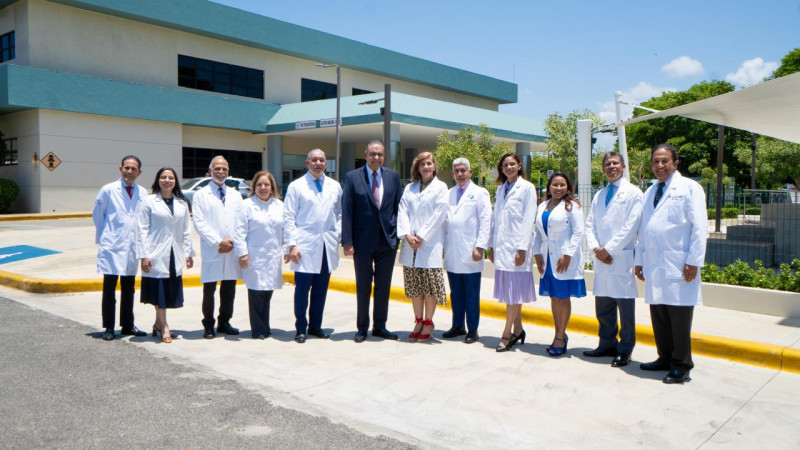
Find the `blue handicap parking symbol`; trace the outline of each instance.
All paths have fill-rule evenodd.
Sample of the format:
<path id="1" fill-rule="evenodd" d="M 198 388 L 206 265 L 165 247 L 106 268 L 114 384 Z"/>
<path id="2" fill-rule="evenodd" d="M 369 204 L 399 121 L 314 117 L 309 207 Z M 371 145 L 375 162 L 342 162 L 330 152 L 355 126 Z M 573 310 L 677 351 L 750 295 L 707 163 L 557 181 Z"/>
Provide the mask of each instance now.
<path id="1" fill-rule="evenodd" d="M 18 245 L 14 246 L 0 248 L 0 264 L 4 264 L 17 261 L 22 260 L 60 253 L 61 252 L 27 245 Z"/>

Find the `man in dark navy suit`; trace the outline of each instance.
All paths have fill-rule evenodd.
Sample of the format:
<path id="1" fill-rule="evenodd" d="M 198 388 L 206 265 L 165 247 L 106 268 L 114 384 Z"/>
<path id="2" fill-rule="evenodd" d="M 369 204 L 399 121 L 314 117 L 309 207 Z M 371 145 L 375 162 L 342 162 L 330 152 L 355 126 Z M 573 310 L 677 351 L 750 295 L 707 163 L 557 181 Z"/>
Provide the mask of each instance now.
<path id="1" fill-rule="evenodd" d="M 401 194 L 399 174 L 393 170 L 383 167 L 385 154 L 382 141 L 374 140 L 367 144 L 365 153 L 367 165 L 347 173 L 344 181 L 342 207 L 342 241 L 345 256 L 353 256 L 354 260 L 357 290 L 357 332 L 353 340 L 358 343 L 365 341 L 370 323 L 369 314 L 370 295 L 374 279 L 374 303 L 372 335 L 386 339 L 398 340 L 398 336 L 386 329 L 390 288 L 398 242 L 396 234 L 397 216 Z"/>

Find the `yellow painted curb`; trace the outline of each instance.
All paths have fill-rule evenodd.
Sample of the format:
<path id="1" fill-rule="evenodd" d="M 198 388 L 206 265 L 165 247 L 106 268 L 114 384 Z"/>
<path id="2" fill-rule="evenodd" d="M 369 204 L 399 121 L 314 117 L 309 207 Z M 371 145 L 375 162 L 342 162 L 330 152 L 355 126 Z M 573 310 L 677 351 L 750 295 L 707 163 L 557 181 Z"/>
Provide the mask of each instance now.
<path id="1" fill-rule="evenodd" d="M 800 349 L 696 333 L 692 333 L 692 341 L 693 351 L 698 354 L 780 371 L 800 374 Z M 34 293 L 66 293 L 102 291 L 102 279 L 62 280 L 50 280 L 38 279 L 0 271 L 0 284 L 13 288 Z M 597 319 L 593 317 L 574 315 L 570 318 L 569 331 L 596 336 L 598 329 Z M 545 327 L 552 327 L 552 317 L 549 312 L 536 308 L 522 307 L 522 322 Z M 505 319 L 506 309 L 504 304 L 491 300 L 481 299 L 481 316 L 501 319 Z M 331 277 L 328 289 L 355 295 L 356 285 L 354 280 L 335 277 Z M 654 346 L 652 326 L 636 324 L 637 343 Z M 402 287 L 392 286 L 390 292 L 390 300 L 410 303 Z M 184 287 L 198 287 L 202 285 L 199 275 L 188 275 L 183 277 Z M 283 272 L 283 282 L 293 284 L 294 280 L 294 272 Z M 450 302 L 441 309 L 450 310 Z M 136 287 L 140 287 L 140 279 L 137 277 Z"/>
<path id="2" fill-rule="evenodd" d="M 72 219 L 83 218 L 92 218 L 91 213 L 43 213 L 41 214 L 6 214 L 0 215 L 0 222 L 9 221 L 21 221 L 44 220 Z"/>

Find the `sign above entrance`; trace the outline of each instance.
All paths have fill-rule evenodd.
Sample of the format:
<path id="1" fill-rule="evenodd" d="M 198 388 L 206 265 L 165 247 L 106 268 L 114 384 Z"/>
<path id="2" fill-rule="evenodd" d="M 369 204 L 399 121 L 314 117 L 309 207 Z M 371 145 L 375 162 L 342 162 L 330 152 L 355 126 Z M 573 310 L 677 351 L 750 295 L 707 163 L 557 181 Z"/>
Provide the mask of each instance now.
<path id="1" fill-rule="evenodd" d="M 331 127 L 337 126 L 336 125 L 336 121 L 335 117 L 330 119 L 322 119 L 318 122 L 320 122 L 320 128 Z M 341 117 L 339 120 L 339 126 L 343 125 L 342 124 Z"/>
<path id="2" fill-rule="evenodd" d="M 61 161 L 54 153 L 50 152 L 48 154 L 41 158 L 41 162 L 45 167 L 51 171 L 56 170 L 54 169 L 60 165 Z"/>
<path id="3" fill-rule="evenodd" d="M 295 130 L 309 129 L 317 127 L 317 123 L 314 119 L 314 121 L 306 121 L 296 122 L 295 125 Z"/>

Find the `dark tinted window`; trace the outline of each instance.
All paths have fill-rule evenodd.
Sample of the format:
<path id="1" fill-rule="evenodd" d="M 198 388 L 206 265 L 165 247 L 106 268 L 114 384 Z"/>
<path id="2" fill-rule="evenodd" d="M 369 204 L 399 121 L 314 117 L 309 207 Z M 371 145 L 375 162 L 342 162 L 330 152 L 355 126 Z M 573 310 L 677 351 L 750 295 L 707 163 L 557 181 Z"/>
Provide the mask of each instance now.
<path id="1" fill-rule="evenodd" d="M 0 37 L 0 62 L 3 62 L 11 60 L 15 58 L 15 35 L 14 30 L 1 36 Z"/>
<path id="2" fill-rule="evenodd" d="M 178 86 L 261 99 L 264 99 L 264 72 L 260 70 L 183 55 L 178 55 Z"/>
<path id="3" fill-rule="evenodd" d="M 257 171 L 262 170 L 262 152 L 257 152 L 186 147 L 185 147 L 182 149 L 183 157 L 183 179 L 198 177 L 205 177 L 208 172 L 208 167 L 212 158 L 218 155 L 225 157 L 229 164 L 229 176 L 249 180 Z"/>
<path id="4" fill-rule="evenodd" d="M 352 88 L 352 95 L 354 96 L 359 95 L 370 94 L 375 92 L 367 90 L 356 88 Z"/>
<path id="5" fill-rule="evenodd" d="M 301 81 L 301 102 L 318 100 L 336 98 L 336 85 L 337 84 L 302 78 Z"/>

